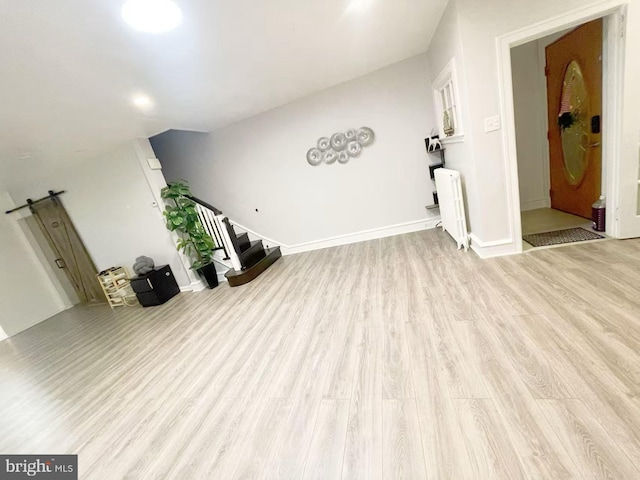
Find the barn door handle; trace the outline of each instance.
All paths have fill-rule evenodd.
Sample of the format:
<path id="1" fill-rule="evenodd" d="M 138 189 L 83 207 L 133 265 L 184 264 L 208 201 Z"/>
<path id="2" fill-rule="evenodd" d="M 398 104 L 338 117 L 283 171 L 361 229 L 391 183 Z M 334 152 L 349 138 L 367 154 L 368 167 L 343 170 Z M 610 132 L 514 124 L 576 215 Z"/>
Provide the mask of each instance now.
<path id="1" fill-rule="evenodd" d="M 60 258 L 58 258 L 54 260 L 58 268 L 61 269 L 65 268 L 65 266 L 64 261 Z"/>

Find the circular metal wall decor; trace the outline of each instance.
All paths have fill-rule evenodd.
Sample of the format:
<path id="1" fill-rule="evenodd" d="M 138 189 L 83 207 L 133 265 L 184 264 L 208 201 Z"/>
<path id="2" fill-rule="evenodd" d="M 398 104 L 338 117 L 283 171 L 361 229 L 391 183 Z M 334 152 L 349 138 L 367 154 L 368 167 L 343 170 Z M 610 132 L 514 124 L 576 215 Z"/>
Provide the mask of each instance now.
<path id="1" fill-rule="evenodd" d="M 336 152 L 330 149 L 326 151 L 325 150 L 323 159 L 325 164 L 331 164 L 335 163 L 338 157 Z"/>
<path id="2" fill-rule="evenodd" d="M 345 136 L 348 141 L 354 140 L 356 139 L 357 131 L 354 129 L 349 129 L 345 132 Z"/>
<path id="3" fill-rule="evenodd" d="M 361 145 L 366 147 L 372 144 L 374 140 L 374 132 L 370 128 L 366 127 L 361 127 L 357 133 L 357 142 Z"/>
<path id="4" fill-rule="evenodd" d="M 336 151 L 340 151 L 346 148 L 347 142 L 346 136 L 342 133 L 336 133 L 332 135 L 331 140 L 331 147 Z"/>
<path id="5" fill-rule="evenodd" d="M 317 141 L 317 146 L 319 150 L 324 151 L 328 150 L 331 146 L 330 139 L 326 137 L 322 137 Z"/>
<path id="6" fill-rule="evenodd" d="M 322 162 L 323 158 L 322 152 L 317 148 L 311 148 L 307 153 L 307 160 L 310 165 L 315 166 L 319 165 Z"/>
<path id="7" fill-rule="evenodd" d="M 356 157 L 360 155 L 362 150 L 362 146 L 356 141 L 351 141 L 347 146 L 347 153 L 348 153 L 350 157 Z"/>
<path id="8" fill-rule="evenodd" d="M 316 147 L 310 149 L 307 153 L 307 160 L 310 165 L 315 166 L 324 163 L 329 165 L 337 162 L 343 164 L 348 163 L 349 159 L 360 156 L 364 147 L 368 147 L 374 143 L 375 137 L 373 130 L 368 127 L 362 127 L 358 129 L 350 128 L 343 133 L 341 132 L 334 133 L 331 137 L 322 137 L 318 139 Z"/>

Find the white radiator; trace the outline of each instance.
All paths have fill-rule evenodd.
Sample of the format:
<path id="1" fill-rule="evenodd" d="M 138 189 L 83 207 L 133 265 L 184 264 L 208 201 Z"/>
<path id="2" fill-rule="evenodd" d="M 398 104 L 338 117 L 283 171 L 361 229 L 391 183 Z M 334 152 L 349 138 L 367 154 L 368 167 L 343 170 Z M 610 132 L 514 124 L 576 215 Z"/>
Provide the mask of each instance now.
<path id="1" fill-rule="evenodd" d="M 434 171 L 436 187 L 441 218 L 442 228 L 452 236 L 458 245 L 458 249 L 463 248 L 467 252 L 469 245 L 469 238 L 467 229 L 460 173 L 454 170 L 443 168 L 439 168 Z"/>

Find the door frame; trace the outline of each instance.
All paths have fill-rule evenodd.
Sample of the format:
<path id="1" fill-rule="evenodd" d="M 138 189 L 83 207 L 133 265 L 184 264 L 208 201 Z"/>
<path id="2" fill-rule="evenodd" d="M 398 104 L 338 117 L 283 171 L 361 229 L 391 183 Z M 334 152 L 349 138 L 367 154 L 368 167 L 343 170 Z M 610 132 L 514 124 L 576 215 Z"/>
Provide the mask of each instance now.
<path id="1" fill-rule="evenodd" d="M 601 3 L 572 11 L 523 28 L 496 38 L 496 42 L 499 76 L 500 108 L 504 126 L 503 145 L 502 145 L 508 195 L 508 203 L 510 230 L 511 236 L 514 240 L 514 253 L 522 253 L 522 231 L 520 206 L 514 105 L 511 58 L 511 48 L 518 46 L 599 18 L 603 18 L 603 96 L 602 115 L 607 121 L 603 122 L 602 135 L 602 159 L 604 167 L 602 174 L 602 191 L 606 193 L 606 207 L 609 212 L 617 212 L 620 200 L 620 160 L 619 153 L 621 149 L 622 102 L 624 66 L 624 38 L 619 33 L 623 27 L 628 0 L 608 0 Z M 612 237 L 619 236 L 620 227 L 615 215 L 609 214 L 606 220 L 606 234 Z"/>

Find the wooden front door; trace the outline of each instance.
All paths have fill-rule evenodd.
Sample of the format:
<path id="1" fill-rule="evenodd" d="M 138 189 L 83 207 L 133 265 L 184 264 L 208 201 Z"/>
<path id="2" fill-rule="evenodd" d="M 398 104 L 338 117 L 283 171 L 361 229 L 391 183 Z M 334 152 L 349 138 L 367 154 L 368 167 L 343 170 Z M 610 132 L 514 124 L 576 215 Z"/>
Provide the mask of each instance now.
<path id="1" fill-rule="evenodd" d="M 602 169 L 600 124 L 602 108 L 602 67 L 603 23 L 601 18 L 577 28 L 548 46 L 546 50 L 547 99 L 549 132 L 550 184 L 551 207 L 566 212 L 587 218 L 591 218 L 591 205 L 600 197 Z"/>
<path id="2" fill-rule="evenodd" d="M 74 288 L 81 302 L 92 304 L 106 302 L 105 297 L 101 287 L 96 277 L 97 270 L 60 200 L 56 197 L 51 197 L 31 204 L 30 208 L 45 236 L 58 257 L 55 261 L 57 267 L 63 269 Z"/>

